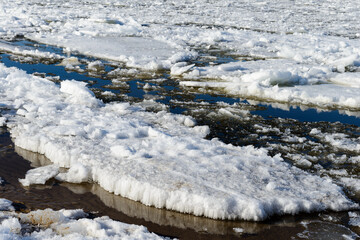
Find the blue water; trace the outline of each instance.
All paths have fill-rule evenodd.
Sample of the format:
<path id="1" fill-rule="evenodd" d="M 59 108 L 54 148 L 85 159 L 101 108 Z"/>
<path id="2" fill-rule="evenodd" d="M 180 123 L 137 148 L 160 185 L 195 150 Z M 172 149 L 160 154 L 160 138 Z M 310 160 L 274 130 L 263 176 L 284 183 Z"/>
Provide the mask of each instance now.
<path id="1" fill-rule="evenodd" d="M 350 116 L 341 114 L 337 110 L 326 112 L 319 112 L 315 109 L 311 108 L 306 110 L 302 110 L 298 107 L 291 107 L 288 111 L 260 104 L 260 106 L 266 107 L 266 110 L 254 111 L 250 112 L 253 114 L 256 114 L 268 119 L 272 117 L 288 118 L 295 119 L 302 122 L 317 122 L 321 121 L 330 122 L 340 122 L 346 124 L 350 124 L 360 126 L 360 119 L 354 116 Z"/>
<path id="2" fill-rule="evenodd" d="M 289 118 L 304 122 L 317 122 L 321 121 L 330 122 L 338 122 L 360 126 L 360 118 L 343 114 L 336 110 L 325 112 L 319 112 L 313 108 L 302 110 L 298 107 L 290 107 L 289 111 L 284 110 L 260 103 L 261 110 L 251 111 L 252 114 L 259 115 L 266 119 L 275 118 Z M 55 75 L 60 77 L 61 80 L 71 79 L 89 82 L 91 88 L 97 88 L 105 91 L 111 91 L 119 94 L 121 90 L 105 88 L 106 85 L 111 85 L 111 80 L 105 78 L 106 76 L 95 77 L 87 75 L 87 73 L 82 73 L 67 71 L 64 66 L 58 66 L 55 64 L 48 64 L 37 63 L 33 64 L 25 63 L 21 63 L 10 59 L 9 54 L 1 54 L 1 61 L 8 67 L 16 67 L 25 71 L 30 74 L 38 72 L 51 76 Z M 161 84 L 161 89 L 169 92 L 169 94 L 161 94 L 156 90 L 146 92 L 141 88 L 138 87 L 138 83 L 145 84 L 146 80 L 134 79 L 127 82 L 130 86 L 130 90 L 122 92 L 133 98 L 143 99 L 145 94 L 152 95 L 162 95 L 163 99 L 157 100 L 164 104 L 170 105 L 170 111 L 174 113 L 182 113 L 187 110 L 186 107 L 172 106 L 169 100 L 182 100 L 182 95 L 177 93 L 182 93 L 182 90 L 173 80 L 169 79 Z M 249 104 L 245 99 L 233 98 L 222 95 L 196 93 L 192 93 L 192 101 L 197 102 L 207 102 L 213 104 L 220 102 L 224 102 L 230 104 L 238 103 Z M 59 54 L 63 53 L 61 48 L 39 44 L 35 46 L 40 49 Z M 35 43 L 24 40 L 17 42 L 18 45 L 27 46 L 33 45 Z M 95 60 L 81 55 L 74 55 L 80 59 Z M 104 70 L 109 71 L 113 69 L 107 64 Z M 79 65 L 84 69 L 86 65 Z M 164 74 L 165 79 L 168 75 Z M 226 61 L 230 61 L 228 58 Z"/>

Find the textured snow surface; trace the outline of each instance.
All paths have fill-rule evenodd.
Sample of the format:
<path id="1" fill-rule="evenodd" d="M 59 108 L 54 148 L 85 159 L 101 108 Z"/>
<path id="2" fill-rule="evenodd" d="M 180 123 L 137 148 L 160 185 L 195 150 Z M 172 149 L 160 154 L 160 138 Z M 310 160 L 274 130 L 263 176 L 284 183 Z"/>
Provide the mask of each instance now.
<path id="1" fill-rule="evenodd" d="M 295 214 L 302 211 L 339 210 L 351 209 L 358 206 L 345 197 L 340 187 L 332 183 L 330 179 L 314 176 L 288 164 L 278 155 L 270 157 L 265 149 L 257 149 L 252 146 L 240 147 L 225 144 L 216 139 L 210 140 L 203 139 L 210 132 L 206 126 L 195 126 L 195 121 L 189 117 L 162 112 L 152 113 L 126 103 L 118 103 L 104 104 L 95 98 L 82 82 L 70 81 L 62 82 L 60 88 L 50 81 L 29 75 L 15 68 L 7 68 L 0 64 L 0 104 L 14 110 L 2 113 L 8 119 L 7 123 L 16 146 L 46 155 L 56 166 L 69 168 L 68 172 L 54 176 L 59 180 L 71 182 L 97 182 L 107 191 L 153 206 L 212 218 L 231 219 L 262 220 L 274 214 Z M 45 167 L 44 181 L 55 175 L 56 169 L 51 165 Z M 25 179 L 26 184 L 39 183 L 33 177 L 37 170 L 30 170 Z"/>
<path id="2" fill-rule="evenodd" d="M 101 217 L 93 219 L 86 219 L 87 214 L 80 210 L 64 210 L 56 211 L 49 209 L 33 211 L 28 213 L 1 212 L 5 210 L 14 210 L 12 209 L 7 209 L 2 206 L 3 202 L 11 207 L 11 201 L 0 199 L 0 239 L 8 240 L 27 239 L 25 240 L 48 239 L 52 239 L 56 240 L 65 239 L 74 239 L 78 240 L 83 239 L 89 240 L 94 239 L 111 239 L 115 240 L 120 239 L 164 239 L 154 234 L 149 232 L 145 227 L 141 226 L 127 224 L 111 220 L 107 217 Z M 28 224 L 34 228 L 38 228 L 37 232 L 31 229 Z"/>
<path id="3" fill-rule="evenodd" d="M 237 96 L 274 101 L 331 108 L 360 109 L 360 98 L 358 94 L 360 63 L 360 19 L 360 6 L 351 0 L 328 0 L 319 2 L 297 1 L 263 1 L 233 0 L 211 1 L 206 0 L 181 2 L 175 1 L 137 1 L 95 0 L 90 2 L 70 0 L 46 1 L 0 0 L 0 38 L 11 39 L 19 35 L 40 42 L 63 47 L 65 52 L 77 52 L 91 56 L 125 62 L 126 66 L 150 70 L 169 69 L 172 76 L 184 76 L 180 80 L 183 86 L 219 88 Z M 205 54 L 207 59 L 217 59 L 209 53 L 214 50 L 220 55 L 232 57 L 231 63 L 217 64 L 209 61 L 209 66 L 195 66 L 191 60 Z M 0 42 L 0 49 L 24 55 L 37 55 L 46 57 L 50 54 L 16 48 Z"/>

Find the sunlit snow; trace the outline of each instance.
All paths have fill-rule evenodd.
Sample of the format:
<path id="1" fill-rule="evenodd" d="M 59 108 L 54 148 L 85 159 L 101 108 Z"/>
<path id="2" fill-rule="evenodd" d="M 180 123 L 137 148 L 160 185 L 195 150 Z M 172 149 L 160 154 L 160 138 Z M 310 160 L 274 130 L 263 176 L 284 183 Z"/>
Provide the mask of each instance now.
<path id="1" fill-rule="evenodd" d="M 105 67 L 99 59 L 121 63 L 123 68 L 114 69 L 112 73 L 162 72 L 185 89 L 219 92 L 251 100 L 269 102 L 279 108 L 287 108 L 291 105 L 314 106 L 324 109 L 341 109 L 345 114 L 352 115 L 351 110 L 360 110 L 360 61 L 359 22 L 360 6 L 349 0 L 340 1 L 328 0 L 319 2 L 297 1 L 186 1 L 123 1 L 109 0 L 79 1 L 0 0 L 0 50 L 30 59 L 34 57 L 56 60 L 59 65 L 73 70 L 80 65 L 79 58 L 69 56 L 74 53 L 96 58 L 86 66 L 88 71 L 96 71 Z M 270 154 L 267 149 L 252 146 L 238 147 L 224 143 L 217 139 L 205 140 L 210 128 L 198 125 L 192 117 L 165 112 L 148 112 L 139 105 L 126 103 L 103 103 L 87 88 L 86 83 L 68 79 L 58 84 L 0 64 L 0 127 L 7 125 L 16 146 L 45 155 L 54 164 L 30 170 L 20 181 L 23 185 L 42 184 L 53 178 L 63 182 L 81 183 L 85 182 L 96 183 L 108 191 L 151 206 L 218 219 L 264 220 L 274 215 L 278 215 L 327 210 L 348 210 L 359 206 L 346 197 L 341 187 L 333 183 L 329 177 L 311 174 L 289 164 L 278 154 Z M 324 133 L 314 128 L 309 135 L 341 150 L 359 152 L 360 138 L 349 138 L 343 134 Z M 76 229 L 71 234 L 90 235 L 90 232 L 76 232 L 82 223 L 91 227 L 97 220 L 69 220 L 58 212 L 48 211 L 67 220 L 46 231 L 54 231 L 73 223 Z M 281 135 L 282 140 L 289 143 L 313 143 L 302 138 L 269 126 L 254 125 L 258 132 L 273 131 Z M 40 51 L 29 46 L 18 46 L 12 42 L 19 38 L 59 47 L 63 53 Z M 0 233 L 17 234 L 21 226 L 17 216 L 2 221 Z M 288 153 L 299 167 L 310 167 L 320 160 L 293 153 Z M 335 170 L 329 173 L 340 177 L 343 184 L 354 187 L 358 181 L 346 176 L 347 171 Z M 249 110 L 242 110 L 235 114 L 225 105 L 211 115 L 248 116 Z M 0 200 L 0 210 L 10 210 L 8 200 Z M 341 161 L 338 156 L 329 156 L 329 162 Z M 143 87 L 144 91 L 153 89 L 148 82 Z M 216 61 L 222 57 L 230 57 L 227 62 Z M 65 167 L 66 171 L 60 173 L 59 167 Z M 109 218 L 98 224 L 108 224 Z M 208 59 L 200 64 L 198 59 Z M 102 95 L 113 95 L 110 91 Z"/>

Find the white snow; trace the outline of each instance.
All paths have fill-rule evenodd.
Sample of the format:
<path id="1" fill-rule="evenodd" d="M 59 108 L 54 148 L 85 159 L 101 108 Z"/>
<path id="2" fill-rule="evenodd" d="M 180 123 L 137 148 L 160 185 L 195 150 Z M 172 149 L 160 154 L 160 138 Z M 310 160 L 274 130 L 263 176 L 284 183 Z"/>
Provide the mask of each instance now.
<path id="1" fill-rule="evenodd" d="M 29 47 L 23 47 L 17 46 L 8 42 L 7 42 L 0 40 L 0 50 L 3 51 L 8 52 L 19 55 L 28 56 L 38 57 L 52 59 L 62 59 L 63 57 L 57 54 L 48 52 L 41 51 L 37 49 L 33 49 Z"/>
<path id="2" fill-rule="evenodd" d="M 0 127 L 4 126 L 6 122 L 6 118 L 2 117 L 0 117 Z"/>
<path id="3" fill-rule="evenodd" d="M 8 120 L 7 124 L 16 145 L 25 149 L 43 154 L 51 160 L 55 165 L 29 171 L 25 179 L 26 184 L 37 183 L 32 177 L 37 172 L 43 172 L 56 166 L 70 168 L 67 173 L 56 175 L 59 180 L 79 183 L 84 181 L 96 182 L 108 191 L 148 205 L 211 218 L 228 219 L 262 220 L 276 214 L 295 214 L 302 211 L 341 210 L 356 208 L 357 204 L 346 198 L 341 189 L 329 180 L 309 174 L 284 162 L 280 156 L 269 157 L 265 149 L 257 149 L 251 146 L 237 147 L 225 144 L 216 139 L 210 140 L 203 139 L 208 133 L 208 126 L 195 126 L 195 121 L 189 117 L 167 113 L 163 111 L 157 113 L 145 112 L 140 106 L 132 106 L 127 103 L 118 103 L 104 104 L 95 98 L 82 82 L 70 81 L 63 81 L 60 88 L 50 81 L 26 74 L 14 68 L 7 68 L 0 64 L 0 104 L 16 110 L 2 113 Z M 55 175 L 55 170 L 43 175 L 42 182 Z"/>
<path id="4" fill-rule="evenodd" d="M 360 152 L 360 137 L 356 138 L 349 138 L 346 134 L 340 133 L 331 133 L 333 134 L 326 133 L 322 133 L 320 130 L 316 129 L 311 129 L 313 130 L 309 133 L 312 135 L 328 143 L 334 147 L 335 148 L 341 149 L 349 151 Z"/>
<path id="5" fill-rule="evenodd" d="M 127 67 L 149 70 L 168 69 L 173 78 L 178 78 L 183 86 L 220 88 L 234 95 L 246 98 L 313 106 L 324 108 L 360 109 L 360 98 L 357 93 L 359 86 L 360 51 L 360 21 L 357 17 L 360 13 L 360 7 L 351 0 L 340 1 L 330 0 L 309 3 L 305 0 L 295 1 L 240 1 L 224 0 L 216 2 L 203 0 L 182 2 L 174 1 L 148 1 L 140 0 L 119 2 L 115 0 L 85 2 L 72 0 L 68 1 L 62 0 L 45 2 L 17 0 L 0 0 L 0 37 L 4 39 L 12 39 L 16 36 L 24 36 L 29 39 L 43 43 L 63 47 L 65 53 L 76 52 L 90 56 L 124 62 Z M 32 50 L 26 51 L 8 43 L 0 42 L 0 49 L 22 55 L 50 55 Z M 204 57 L 212 60 L 207 67 L 199 67 L 189 61 L 214 50 L 215 54 Z M 233 56 L 233 63 L 216 64 L 216 60 L 221 59 L 216 53 Z M 67 69 L 72 69 L 73 65 L 69 64 Z"/>
<path id="6" fill-rule="evenodd" d="M 220 88 L 228 92 L 233 95 L 294 104 L 315 105 L 325 108 L 330 107 L 358 109 L 360 105 L 360 98 L 358 94 L 358 82 L 356 79 L 356 73 L 334 73 L 330 66 L 302 64 L 287 60 L 278 59 L 274 60 L 270 60 L 228 63 L 216 66 L 198 67 L 182 76 L 188 80 L 181 80 L 180 85 L 187 87 Z M 351 81 L 345 81 L 351 77 Z M 332 83 L 341 83 L 339 85 Z"/>
<path id="7" fill-rule="evenodd" d="M 12 202 L 6 199 L 2 198 L 0 198 L 0 211 L 9 211 L 14 210 L 13 205 L 12 207 Z"/>
<path id="8" fill-rule="evenodd" d="M 357 227 L 360 227 L 360 216 L 358 212 L 349 212 L 348 214 L 350 219 L 349 224 L 349 225 Z"/>
<path id="9" fill-rule="evenodd" d="M 92 219 L 86 219 L 87 214 L 80 209 L 74 210 L 64 210 L 55 211 L 51 209 L 40 210 L 32 211 L 28 213 L 2 212 L 3 210 L 12 211 L 15 209 L 3 208 L 3 203 L 11 206 L 11 201 L 0 199 L 0 238 L 5 240 L 36 239 L 47 239 L 51 240 L 70 239 L 82 240 L 83 239 L 89 240 L 96 239 L 110 239 L 114 240 L 123 239 L 165 239 L 157 235 L 148 231 L 144 226 L 132 225 L 112 220 L 105 216 Z M 35 231 L 28 228 L 32 226 L 40 229 Z M 23 229 L 26 234 L 22 233 Z"/>
<path id="10" fill-rule="evenodd" d="M 25 179 L 19 179 L 20 183 L 24 186 L 29 186 L 33 184 L 45 184 L 46 181 L 56 176 L 59 172 L 59 167 L 55 165 L 49 165 L 47 166 L 40 167 L 33 169 L 29 170 L 26 174 Z"/>
<path id="11" fill-rule="evenodd" d="M 355 115 L 350 110 L 360 110 L 359 80 L 360 62 L 360 6 L 349 0 L 340 1 L 330 0 L 309 3 L 305 0 L 293 1 L 206 1 L 134 1 L 100 0 L 86 1 L 68 0 L 48 1 L 0 0 L 0 39 L 12 40 L 19 36 L 43 43 L 63 47 L 65 53 L 73 52 L 108 60 L 124 62 L 128 69 L 113 70 L 133 74 L 145 70 L 165 70 L 184 87 L 214 88 L 234 95 L 251 99 L 277 102 L 275 106 L 302 105 L 342 109 L 344 114 Z M 106 190 L 149 205 L 212 218 L 262 220 L 274 214 L 294 214 L 302 211 L 345 210 L 358 206 L 344 196 L 341 188 L 327 179 L 312 175 L 290 166 L 279 156 L 270 157 L 265 149 L 226 145 L 215 139 L 211 141 L 203 139 L 210 132 L 206 126 L 197 126 L 193 118 L 164 112 L 148 113 L 138 106 L 125 103 L 104 104 L 82 83 L 68 80 L 62 82 L 60 88 L 53 83 L 0 64 L 0 106 L 11 109 L 0 118 L 0 126 L 7 124 L 17 146 L 43 154 L 55 165 L 30 170 L 21 182 L 25 185 L 42 184 L 54 177 L 62 181 L 75 182 L 97 182 Z M 20 55 L 60 59 L 68 70 L 80 63 L 77 58 L 65 58 L 59 55 L 13 44 L 0 40 L 0 50 Z M 314 131 L 318 138 L 337 148 L 356 152 L 360 150 L 360 139 L 351 139 L 341 134 L 325 134 Z M 235 113 L 224 108 L 213 114 L 235 116 L 248 114 L 248 112 Z M 103 68 L 101 60 L 88 64 L 88 70 L 97 71 Z M 192 61 L 199 57 L 211 60 L 208 66 L 199 66 Z M 297 155 L 299 165 L 311 166 L 312 162 Z M 303 138 L 287 137 L 282 140 L 302 143 Z M 221 57 L 232 56 L 230 63 L 221 63 Z M 70 168 L 66 173 L 58 173 L 58 167 Z M 271 131 L 260 126 L 259 131 Z"/>
<path id="12" fill-rule="evenodd" d="M 89 182 L 91 178 L 91 174 L 90 170 L 86 167 L 79 163 L 72 165 L 68 172 L 65 173 L 61 173 L 56 176 L 56 180 L 57 179 L 61 181 L 76 183 Z"/>

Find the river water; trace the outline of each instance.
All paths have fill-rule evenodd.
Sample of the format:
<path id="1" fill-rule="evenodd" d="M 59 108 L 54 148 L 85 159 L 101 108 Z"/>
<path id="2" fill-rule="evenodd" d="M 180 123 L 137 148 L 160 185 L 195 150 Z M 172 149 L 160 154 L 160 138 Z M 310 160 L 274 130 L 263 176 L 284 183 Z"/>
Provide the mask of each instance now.
<path id="1" fill-rule="evenodd" d="M 356 158 L 359 154 L 351 149 L 335 147 L 323 138 L 314 136 L 310 131 L 315 128 L 328 136 L 338 134 L 351 140 L 356 140 L 360 135 L 360 112 L 355 112 L 313 108 L 268 102 L 260 102 L 255 99 L 241 99 L 217 90 L 184 88 L 165 71 L 129 71 L 125 73 L 115 71 L 121 64 L 102 60 L 95 70 L 88 68 L 89 63 L 98 60 L 75 54 L 69 56 L 76 57 L 80 63 L 76 68 L 61 65 L 58 61 L 10 54 L 0 52 L 0 61 L 9 67 L 14 66 L 31 74 L 37 75 L 58 83 L 63 80 L 72 79 L 87 82 L 97 97 L 105 102 L 124 101 L 144 106 L 148 111 L 166 110 L 173 113 L 190 115 L 195 118 L 200 125 L 204 124 L 210 126 L 210 133 L 207 138 L 218 138 L 224 142 L 239 146 L 251 145 L 267 148 L 272 155 L 280 153 L 286 161 L 311 173 L 331 177 L 334 181 L 343 186 L 348 197 L 359 203 L 359 193 L 339 180 L 344 176 L 359 177 L 359 168 L 357 162 L 351 163 L 345 160 Z M 22 187 L 18 181 L 31 168 L 50 164 L 44 156 L 15 147 L 7 130 L 4 126 L 0 131 L 0 166 L 0 176 L 6 181 L 0 188 L 1 197 L 14 201 L 19 209 L 24 211 L 49 207 L 54 209 L 69 208 L 81 208 L 95 215 L 108 215 L 113 219 L 146 226 L 149 230 L 161 235 L 186 239 L 192 238 L 203 239 L 237 238 L 256 239 L 340 239 L 347 235 L 350 239 L 356 238 L 356 234 L 360 234 L 360 228 L 349 226 L 349 212 L 328 212 L 290 216 L 275 217 L 267 221 L 258 223 L 242 221 L 220 221 L 183 214 L 151 207 L 108 193 L 96 184 L 68 184 L 50 180 L 43 186 Z M 62 49 L 35 43 L 21 38 L 14 43 L 20 46 L 29 46 L 56 53 L 61 53 Z M 222 52 L 212 53 L 212 62 L 215 56 L 218 63 L 229 62 L 233 59 Z M 208 52 L 204 54 L 196 64 L 205 66 Z"/>

